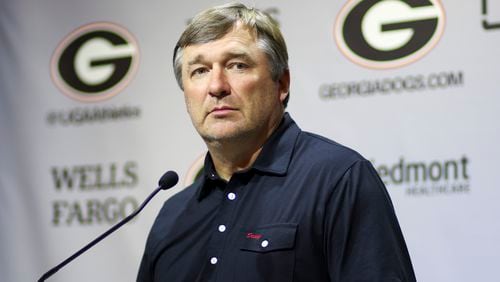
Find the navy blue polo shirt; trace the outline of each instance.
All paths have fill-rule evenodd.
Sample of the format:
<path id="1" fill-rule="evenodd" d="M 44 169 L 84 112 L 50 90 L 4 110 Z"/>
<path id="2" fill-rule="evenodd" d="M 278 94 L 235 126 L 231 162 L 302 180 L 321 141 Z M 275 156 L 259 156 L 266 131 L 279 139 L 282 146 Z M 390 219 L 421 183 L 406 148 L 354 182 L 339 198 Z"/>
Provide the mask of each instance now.
<path id="1" fill-rule="evenodd" d="M 218 177 L 209 154 L 206 158 L 203 174 L 197 181 L 165 202 L 150 232 L 136 281 L 288 281 L 416 281 L 408 252 L 387 191 L 371 164 L 356 152 L 323 137 L 301 131 L 289 115 L 285 114 L 281 124 L 268 140 L 251 168 L 234 174 L 228 182 Z"/>

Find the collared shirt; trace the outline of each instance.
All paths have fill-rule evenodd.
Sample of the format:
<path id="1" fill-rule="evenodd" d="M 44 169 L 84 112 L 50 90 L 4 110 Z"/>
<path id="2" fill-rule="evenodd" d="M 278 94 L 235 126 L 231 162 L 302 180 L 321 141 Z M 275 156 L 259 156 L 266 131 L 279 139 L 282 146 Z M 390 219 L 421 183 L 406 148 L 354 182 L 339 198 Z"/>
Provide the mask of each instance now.
<path id="1" fill-rule="evenodd" d="M 251 168 L 234 174 L 228 183 L 218 177 L 209 154 L 207 154 L 203 175 L 193 184 L 169 199 L 162 208 L 150 232 L 139 271 L 137 281 L 271 281 L 416 281 L 408 252 L 387 191 L 371 164 L 356 152 L 323 137 L 301 131 L 289 115 L 285 114 L 281 124 L 268 140 Z"/>

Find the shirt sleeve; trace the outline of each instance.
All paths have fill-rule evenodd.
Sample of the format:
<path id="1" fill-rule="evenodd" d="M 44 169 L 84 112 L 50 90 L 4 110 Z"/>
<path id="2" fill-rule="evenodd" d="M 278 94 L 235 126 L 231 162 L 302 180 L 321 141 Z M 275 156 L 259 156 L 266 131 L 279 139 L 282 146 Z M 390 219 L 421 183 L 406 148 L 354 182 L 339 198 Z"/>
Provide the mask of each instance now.
<path id="1" fill-rule="evenodd" d="M 346 172 L 338 183 L 334 187 L 326 208 L 324 222 L 324 243 L 330 279 L 332 281 L 416 281 L 413 269 L 404 239 L 395 214 L 394 209 L 386 189 L 372 165 L 366 159 L 354 163 Z"/>

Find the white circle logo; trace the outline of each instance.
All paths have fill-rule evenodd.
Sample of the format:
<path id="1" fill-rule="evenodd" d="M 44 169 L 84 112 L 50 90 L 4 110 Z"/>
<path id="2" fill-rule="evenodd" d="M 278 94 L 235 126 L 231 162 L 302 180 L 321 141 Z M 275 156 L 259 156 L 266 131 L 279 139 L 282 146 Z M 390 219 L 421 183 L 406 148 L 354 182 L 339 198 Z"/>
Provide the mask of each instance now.
<path id="1" fill-rule="evenodd" d="M 443 34 L 445 22 L 445 16 L 442 4 L 437 0 L 350 0 L 342 9 L 337 17 L 334 30 L 334 35 L 339 48 L 345 56 L 354 62 L 365 67 L 380 69 L 393 68 L 409 64 L 419 59 L 429 52 L 436 44 Z"/>
<path id="2" fill-rule="evenodd" d="M 51 61 L 51 76 L 57 87 L 66 95 L 77 100 L 87 102 L 95 102 L 107 99 L 117 94 L 126 87 L 137 70 L 139 59 L 139 51 L 137 41 L 126 29 L 116 24 L 105 22 L 99 22 L 83 26 L 70 33 L 57 47 Z"/>

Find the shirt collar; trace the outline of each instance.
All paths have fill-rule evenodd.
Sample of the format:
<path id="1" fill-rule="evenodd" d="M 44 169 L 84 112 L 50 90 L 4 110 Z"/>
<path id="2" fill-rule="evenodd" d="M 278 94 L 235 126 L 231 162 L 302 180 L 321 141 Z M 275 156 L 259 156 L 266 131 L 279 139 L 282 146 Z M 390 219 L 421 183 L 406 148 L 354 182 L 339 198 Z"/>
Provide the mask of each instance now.
<path id="1" fill-rule="evenodd" d="M 265 143 L 261 152 L 254 163 L 252 167 L 257 170 L 278 175 L 285 175 L 287 171 L 293 152 L 297 138 L 301 130 L 293 120 L 288 113 L 285 113 L 283 119 L 278 127 Z"/>
<path id="2" fill-rule="evenodd" d="M 215 185 L 214 184 L 215 181 L 224 181 L 218 175 L 215 169 L 210 153 L 207 152 L 204 163 L 203 169 L 203 173 L 200 177 L 200 185 L 198 189 L 198 197 L 197 195 L 198 200 L 201 200 L 211 192 Z"/>
<path id="3" fill-rule="evenodd" d="M 253 169 L 266 173 L 278 175 L 286 175 L 293 152 L 295 143 L 301 130 L 293 120 L 288 113 L 285 113 L 278 127 L 267 140 L 260 153 L 250 170 Z M 198 192 L 198 200 L 200 200 L 209 194 L 214 187 L 208 183 L 215 181 L 223 181 L 217 174 L 211 157 L 209 153 L 207 153 L 205 159 L 202 178 Z"/>

